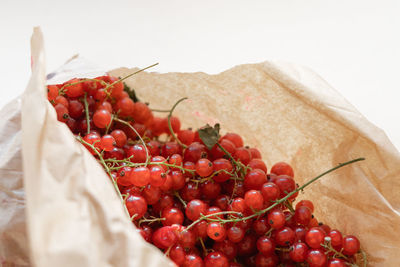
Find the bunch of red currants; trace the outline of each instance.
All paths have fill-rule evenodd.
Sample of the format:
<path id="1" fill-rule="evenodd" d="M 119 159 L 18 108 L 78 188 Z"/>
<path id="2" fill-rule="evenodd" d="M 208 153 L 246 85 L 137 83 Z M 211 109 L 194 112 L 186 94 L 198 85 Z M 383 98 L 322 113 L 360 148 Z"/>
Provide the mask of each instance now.
<path id="1" fill-rule="evenodd" d="M 169 110 L 151 110 L 147 104 L 138 101 L 133 92 L 118 77 L 102 76 L 92 79 L 73 79 L 62 84 L 48 86 L 48 98 L 55 108 L 58 120 L 67 124 L 76 137 L 96 158 L 108 174 L 124 204 L 127 212 L 143 238 L 160 249 L 178 266 L 190 267 L 199 266 L 213 267 L 244 266 L 299 266 L 322 267 L 356 266 L 357 256 L 360 252 L 360 241 L 353 235 L 343 236 L 341 232 L 321 223 L 313 216 L 314 206 L 310 200 L 301 200 L 294 205 L 295 198 L 304 187 L 296 184 L 292 167 L 284 162 L 275 163 L 269 171 L 258 149 L 245 146 L 240 135 L 233 133 L 219 134 L 219 125 L 212 127 L 208 125 L 195 131 L 191 129 L 181 129 L 180 120 L 171 114 L 180 101 Z M 156 112 L 167 112 L 167 117 L 154 116 Z"/>

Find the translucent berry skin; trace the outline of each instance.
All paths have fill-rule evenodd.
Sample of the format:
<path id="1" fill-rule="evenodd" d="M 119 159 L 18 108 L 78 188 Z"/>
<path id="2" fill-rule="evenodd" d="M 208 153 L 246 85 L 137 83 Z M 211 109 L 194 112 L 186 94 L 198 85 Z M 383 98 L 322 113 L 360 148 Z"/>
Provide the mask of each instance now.
<path id="1" fill-rule="evenodd" d="M 266 173 L 267 173 L 267 167 L 264 161 L 258 158 L 254 158 L 248 163 L 248 167 L 252 168 L 253 169 L 260 169 Z"/>
<path id="2" fill-rule="evenodd" d="M 292 244 L 293 244 L 295 237 L 295 232 L 289 227 L 284 227 L 276 231 L 275 235 L 275 239 L 276 243 L 280 246 L 289 246 Z"/>
<path id="3" fill-rule="evenodd" d="M 197 160 L 196 164 L 195 169 L 196 167 L 196 173 L 201 177 L 206 177 L 211 175 L 213 171 L 213 166 L 212 162 L 205 158 L 204 158 Z"/>
<path id="4" fill-rule="evenodd" d="M 331 239 L 331 243 L 333 247 L 340 247 L 341 249 L 342 243 L 343 238 L 341 232 L 337 230 L 331 230 L 328 234 L 328 235 Z"/>
<path id="5" fill-rule="evenodd" d="M 219 242 L 223 241 L 226 237 L 226 229 L 220 223 L 216 222 L 212 222 L 208 224 L 207 229 L 207 235 L 212 239 L 215 241 Z"/>
<path id="6" fill-rule="evenodd" d="M 192 200 L 188 203 L 187 204 L 185 211 L 186 217 L 190 220 L 194 221 L 198 219 L 200 217 L 200 213 L 201 214 L 205 215 L 207 209 L 207 205 L 202 201 L 197 199 L 193 199 L 195 200 Z"/>
<path id="7" fill-rule="evenodd" d="M 350 235 L 348 235 L 344 237 L 342 241 L 343 254 L 348 255 L 346 256 L 351 256 L 358 252 L 360 249 L 360 243 L 356 236 Z"/>
<path id="8" fill-rule="evenodd" d="M 322 243 L 324 242 L 325 233 L 318 227 L 313 227 L 308 230 L 305 236 L 305 240 L 308 246 L 315 249 L 320 248 Z"/>
<path id="9" fill-rule="evenodd" d="M 244 238 L 245 232 L 242 228 L 235 226 L 231 226 L 233 227 L 228 228 L 227 233 L 227 237 L 231 242 L 235 243 L 239 243 Z"/>
<path id="10" fill-rule="evenodd" d="M 289 253 L 290 258 L 294 261 L 297 262 L 303 262 L 306 260 L 308 251 L 308 247 L 305 243 L 299 242 L 295 242 L 297 243 L 294 243 Z"/>
<path id="11" fill-rule="evenodd" d="M 66 95 L 73 98 L 81 96 L 84 94 L 84 90 L 82 86 L 82 83 L 79 83 L 79 79 L 75 78 L 64 83 L 66 86 L 64 88 Z M 74 84 L 75 83 L 77 84 Z"/>
<path id="12" fill-rule="evenodd" d="M 140 196 L 136 196 L 132 195 L 126 199 L 126 206 L 131 217 L 135 215 L 136 215 L 134 219 L 135 220 L 137 220 L 141 218 L 146 213 L 147 209 L 147 204 L 144 198 Z"/>
<path id="13" fill-rule="evenodd" d="M 271 255 L 275 250 L 275 242 L 270 238 L 266 236 L 261 236 L 263 237 L 258 238 L 257 243 L 257 248 L 259 252 L 266 256 Z"/>
<path id="14" fill-rule="evenodd" d="M 250 190 L 246 192 L 244 199 L 246 206 L 251 210 L 257 211 L 262 209 L 263 207 L 263 197 L 260 191 L 256 190 Z"/>
<path id="15" fill-rule="evenodd" d="M 270 172 L 275 174 L 278 175 L 287 175 L 291 177 L 294 177 L 294 173 L 292 167 L 288 164 L 284 162 L 279 162 L 275 164 L 272 167 Z"/>
<path id="16" fill-rule="evenodd" d="M 308 251 L 307 255 L 306 260 L 309 265 L 309 267 L 322 267 L 326 266 L 327 262 L 327 257 L 323 251 L 319 249 L 312 249 Z"/>
<path id="17" fill-rule="evenodd" d="M 268 221 L 268 222 L 272 228 L 276 229 L 280 229 L 281 228 L 285 225 L 286 219 L 286 218 L 282 210 L 276 209 L 271 211 L 270 212 L 267 217 Z"/>
<path id="18" fill-rule="evenodd" d="M 226 181 L 232 176 L 228 173 L 232 172 L 233 168 L 233 167 L 230 161 L 226 159 L 222 158 L 220 158 L 213 161 L 213 171 L 218 173 L 213 177 L 214 181 L 221 183 Z"/>
<path id="19" fill-rule="evenodd" d="M 127 141 L 127 137 L 124 131 L 120 130 L 115 130 L 111 132 L 110 135 L 114 137 L 115 141 L 117 147 L 121 148 L 125 145 Z"/>
<path id="20" fill-rule="evenodd" d="M 183 247 L 179 244 L 176 244 L 170 249 L 169 256 L 172 261 L 174 261 L 175 264 L 179 266 L 182 265 L 185 259 L 185 256 L 186 254 Z"/>
<path id="21" fill-rule="evenodd" d="M 327 267 L 345 267 L 347 266 L 345 262 L 341 259 L 337 258 L 332 258 L 334 259 L 329 260 Z"/>
<path id="22" fill-rule="evenodd" d="M 253 169 L 247 173 L 244 179 L 244 184 L 246 189 L 249 190 L 253 189 L 256 190 L 260 190 L 263 184 L 267 182 L 267 177 L 264 171 L 263 171 L 259 169 Z"/>
<path id="23" fill-rule="evenodd" d="M 66 122 L 69 117 L 69 112 L 67 108 L 64 105 L 60 104 L 56 104 L 54 108 L 55 108 L 57 116 L 58 121 L 62 122 Z"/>
<path id="24" fill-rule="evenodd" d="M 175 244 L 178 240 L 178 239 L 171 226 L 165 226 L 158 229 L 153 233 L 152 240 L 154 245 L 161 249 L 165 249 Z"/>
<path id="25" fill-rule="evenodd" d="M 241 136 L 235 133 L 227 133 L 221 138 L 223 139 L 227 139 L 233 143 L 237 148 L 242 147 L 244 146 L 243 140 Z"/>
<path id="26" fill-rule="evenodd" d="M 165 226 L 170 226 L 174 224 L 178 224 L 182 225 L 182 224 L 184 220 L 184 216 L 182 212 L 179 209 L 171 207 L 171 208 L 164 209 L 162 212 L 162 218 L 164 218 L 166 219 L 162 221 L 162 224 Z"/>
<path id="27" fill-rule="evenodd" d="M 198 142 L 193 142 L 195 143 L 192 143 L 185 149 L 184 154 L 184 161 L 196 162 L 200 159 L 202 158 L 206 158 L 208 154 L 207 151 L 206 147 Z"/>
<path id="28" fill-rule="evenodd" d="M 104 109 L 100 109 L 95 112 L 93 116 L 93 121 L 96 127 L 103 129 L 107 127 L 111 122 L 111 116 L 110 112 Z"/>
<path id="29" fill-rule="evenodd" d="M 222 252 L 229 260 L 233 260 L 237 255 L 237 249 L 236 244 L 227 239 L 226 239 L 221 242 L 215 242 L 213 246 L 213 249 L 216 251 Z"/>
<path id="30" fill-rule="evenodd" d="M 212 252 L 207 255 L 204 260 L 204 266 L 207 267 L 217 267 L 215 266 L 222 267 L 229 267 L 229 261 L 227 257 L 222 253 L 218 251 L 214 252 Z"/>
<path id="31" fill-rule="evenodd" d="M 201 257 L 195 254 L 191 253 L 192 254 L 187 254 L 185 257 L 185 259 L 182 265 L 182 267 L 204 267 L 204 263 Z"/>
<path id="32" fill-rule="evenodd" d="M 296 208 L 294 216 L 296 223 L 306 226 L 308 225 L 310 221 L 312 216 L 312 212 L 311 211 L 308 207 L 304 206 L 299 206 L 301 207 Z"/>
<path id="33" fill-rule="evenodd" d="M 146 167 L 137 167 L 133 169 L 131 173 L 132 184 L 136 186 L 141 187 L 146 186 L 150 181 L 150 170 Z"/>
<path id="34" fill-rule="evenodd" d="M 261 188 L 261 192 L 266 203 L 269 203 L 278 199 L 280 195 L 280 190 L 278 186 L 274 183 L 268 182 L 269 183 L 264 183 Z"/>
<path id="35" fill-rule="evenodd" d="M 266 256 L 260 253 L 256 255 L 255 262 L 255 266 L 262 267 L 272 267 L 277 266 L 277 265 L 279 261 L 278 257 L 274 254 L 273 254 Z"/>
<path id="36" fill-rule="evenodd" d="M 298 202 L 295 207 L 296 209 L 302 206 L 305 206 L 309 208 L 312 214 L 314 211 L 314 207 L 313 203 L 309 200 L 302 200 Z"/>

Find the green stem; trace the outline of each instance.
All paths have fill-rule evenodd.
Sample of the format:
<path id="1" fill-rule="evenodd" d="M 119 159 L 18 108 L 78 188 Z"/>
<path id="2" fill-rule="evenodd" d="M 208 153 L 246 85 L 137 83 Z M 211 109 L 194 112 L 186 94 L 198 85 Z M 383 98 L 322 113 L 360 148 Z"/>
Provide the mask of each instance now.
<path id="1" fill-rule="evenodd" d="M 219 148 L 229 157 L 232 162 L 240 171 L 243 176 L 245 175 L 244 171 L 242 167 L 233 157 L 218 141 L 217 143 L 216 143 Z"/>
<path id="2" fill-rule="evenodd" d="M 172 136 L 177 142 L 180 145 L 184 148 L 187 148 L 187 146 L 180 141 L 177 137 L 174 132 L 171 124 L 171 120 L 172 114 L 178 104 L 183 101 L 189 98 L 185 97 L 180 99 L 174 104 L 174 105 L 169 112 L 168 117 L 168 126 Z"/>
<path id="3" fill-rule="evenodd" d="M 182 203 L 185 208 L 186 208 L 187 204 L 186 203 L 181 197 L 179 193 L 180 192 L 175 191 L 174 193 L 175 197 L 177 197 L 180 202 Z"/>
<path id="4" fill-rule="evenodd" d="M 117 83 L 121 82 L 130 77 L 136 74 L 153 67 L 159 64 L 160 63 L 156 63 L 154 64 L 139 70 L 124 77 L 119 79 L 116 81 L 108 85 L 104 90 L 106 91 Z"/>
<path id="5" fill-rule="evenodd" d="M 90 132 L 90 117 L 88 105 L 87 98 L 87 93 L 85 92 L 83 101 L 84 101 L 85 114 L 86 118 L 87 128 L 87 134 L 91 133 Z"/>
<path id="6" fill-rule="evenodd" d="M 144 141 L 140 135 L 137 131 L 129 122 L 122 120 L 118 118 L 114 118 L 114 120 L 126 125 L 132 130 L 133 130 L 140 140 L 142 144 L 144 147 L 146 154 L 146 164 L 145 162 L 144 166 L 147 166 L 150 160 L 150 156 L 148 150 L 148 149 Z"/>
<path id="7" fill-rule="evenodd" d="M 360 161 L 365 160 L 365 158 L 356 158 L 358 159 L 351 160 L 344 163 L 341 163 L 337 166 L 330 169 L 310 180 L 300 187 L 286 195 L 286 196 L 278 200 L 273 204 L 267 208 L 259 211 L 253 214 L 246 217 L 225 219 L 221 221 L 224 223 L 242 221 L 244 221 L 261 215 L 266 213 L 287 200 L 293 195 L 302 190 L 325 175 L 338 169 L 347 165 Z M 211 216 L 203 216 L 198 219 L 188 226 L 188 228 L 193 227 L 194 225 L 202 220 L 206 219 L 209 221 L 220 221 L 218 220 L 214 220 L 210 218 Z M 226 214 L 225 212 L 220 212 L 212 214 L 212 216 Z M 242 215 L 241 213 L 238 214 Z"/>
<path id="8" fill-rule="evenodd" d="M 102 80 L 92 79 L 82 79 L 77 82 L 71 83 L 70 83 L 63 85 L 59 90 L 60 93 L 63 93 L 65 88 L 71 86 L 82 83 L 89 81 L 99 82 L 104 85 L 106 86 L 109 84 Z"/>

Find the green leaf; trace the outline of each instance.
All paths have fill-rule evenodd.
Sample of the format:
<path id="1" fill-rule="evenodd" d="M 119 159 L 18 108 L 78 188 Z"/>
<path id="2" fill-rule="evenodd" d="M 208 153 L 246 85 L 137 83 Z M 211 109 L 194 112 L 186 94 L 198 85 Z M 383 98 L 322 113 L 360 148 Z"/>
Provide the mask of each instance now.
<path id="1" fill-rule="evenodd" d="M 209 125 L 208 124 L 204 127 L 198 130 L 199 136 L 200 138 L 207 147 L 208 149 L 212 149 L 213 146 L 217 144 L 220 137 L 219 133 L 220 129 L 220 125 L 217 123 L 212 127 Z"/>

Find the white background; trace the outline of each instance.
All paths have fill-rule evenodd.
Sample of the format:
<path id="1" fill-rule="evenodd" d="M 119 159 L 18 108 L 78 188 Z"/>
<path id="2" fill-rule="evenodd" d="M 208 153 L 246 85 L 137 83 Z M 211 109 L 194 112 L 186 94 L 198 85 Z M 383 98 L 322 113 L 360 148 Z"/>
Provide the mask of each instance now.
<path id="1" fill-rule="evenodd" d="M 156 62 L 161 62 L 153 71 L 164 72 L 172 71 L 217 73 L 238 64 L 260 62 L 270 59 L 278 59 L 298 63 L 312 68 L 333 86 L 373 123 L 384 130 L 395 145 L 400 149 L 400 74 L 400 1 L 330 0 L 228 1 L 217 0 L 187 1 L 149 1 L 145 0 L 83 1 L 74 0 L 62 1 L 34 1 L 0 0 L 0 72 L 1 82 L 0 107 L 22 92 L 26 86 L 30 73 L 30 62 L 29 41 L 33 26 L 41 26 L 45 36 L 48 67 L 48 72 L 55 69 L 71 56 L 77 53 L 105 69 L 123 66 L 132 67 L 143 67 Z"/>

